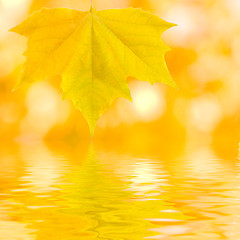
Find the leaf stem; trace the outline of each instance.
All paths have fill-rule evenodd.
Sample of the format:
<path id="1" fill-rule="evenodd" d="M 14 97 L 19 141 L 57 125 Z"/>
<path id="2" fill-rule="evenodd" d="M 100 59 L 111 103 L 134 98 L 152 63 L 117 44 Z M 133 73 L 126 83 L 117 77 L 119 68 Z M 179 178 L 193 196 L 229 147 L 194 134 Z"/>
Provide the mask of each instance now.
<path id="1" fill-rule="evenodd" d="M 90 12 L 92 12 L 93 4 L 93 0 L 90 0 Z"/>

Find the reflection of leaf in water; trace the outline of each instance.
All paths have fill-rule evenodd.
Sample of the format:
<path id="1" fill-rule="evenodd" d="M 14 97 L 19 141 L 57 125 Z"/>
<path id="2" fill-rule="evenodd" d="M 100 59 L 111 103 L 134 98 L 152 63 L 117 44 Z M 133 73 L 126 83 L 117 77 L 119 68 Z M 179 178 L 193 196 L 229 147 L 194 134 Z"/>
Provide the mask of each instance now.
<path id="1" fill-rule="evenodd" d="M 135 198 L 134 192 L 129 189 L 129 182 L 120 179 L 118 175 L 114 175 L 114 168 L 119 167 L 110 161 L 108 162 L 108 166 L 105 166 L 106 162 L 102 163 L 96 154 L 91 144 L 89 149 L 89 153 L 82 165 L 72 169 L 68 176 L 68 181 L 72 184 L 63 186 L 63 196 L 67 204 L 67 206 L 62 212 L 69 214 L 85 216 L 91 224 L 89 231 L 97 232 L 99 239 L 140 239 L 149 235 L 148 229 L 156 227 L 155 223 L 155 219 L 161 219 L 172 218 L 176 220 L 176 221 L 186 219 L 186 217 L 177 211 L 168 212 L 163 210 L 175 209 L 162 199 L 140 201 Z"/>

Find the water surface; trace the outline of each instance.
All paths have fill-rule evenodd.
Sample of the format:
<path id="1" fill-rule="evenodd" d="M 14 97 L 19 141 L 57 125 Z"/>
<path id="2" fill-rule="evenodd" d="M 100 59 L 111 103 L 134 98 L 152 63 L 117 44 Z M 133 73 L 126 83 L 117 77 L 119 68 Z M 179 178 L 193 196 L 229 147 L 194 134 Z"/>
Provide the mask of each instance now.
<path id="1" fill-rule="evenodd" d="M 240 240 L 240 170 L 237 158 L 219 157 L 212 146 L 203 146 L 187 150 L 178 151 L 174 148 L 153 150 L 142 152 L 110 148 L 82 143 L 75 145 L 63 143 L 40 143 L 30 144 L 2 143 L 0 149 L 0 240 L 70 240 L 80 239 L 111 240 L 131 240 L 152 239 L 175 240 L 217 240 L 223 239 Z"/>

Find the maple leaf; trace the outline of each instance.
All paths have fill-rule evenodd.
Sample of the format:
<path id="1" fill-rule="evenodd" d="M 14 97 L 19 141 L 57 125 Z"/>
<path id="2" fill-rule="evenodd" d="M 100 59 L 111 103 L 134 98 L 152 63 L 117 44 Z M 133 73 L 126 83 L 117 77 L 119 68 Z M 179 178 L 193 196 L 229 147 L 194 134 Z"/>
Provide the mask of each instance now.
<path id="1" fill-rule="evenodd" d="M 63 98 L 67 98 L 71 99 L 76 107 L 82 112 L 89 124 L 91 135 L 93 134 L 97 121 L 105 110 L 116 98 L 121 97 L 131 100 L 131 96 L 126 79 L 128 76 L 152 83 L 160 82 L 168 84 L 175 87 L 175 83 L 172 81 L 165 63 L 164 55 L 169 49 L 161 39 L 161 34 L 170 27 L 175 26 L 175 24 L 169 23 L 150 13 L 135 8 L 115 9 L 97 11 L 92 8 L 86 12 L 65 8 L 61 8 L 49 9 L 43 8 L 15 27 L 11 31 L 21 34 L 29 38 L 28 43 L 28 48 L 24 55 L 27 57 L 23 70 L 19 85 L 24 82 L 31 82 L 44 79 L 57 74 L 61 74 L 62 78 L 61 87 L 63 91 Z"/>

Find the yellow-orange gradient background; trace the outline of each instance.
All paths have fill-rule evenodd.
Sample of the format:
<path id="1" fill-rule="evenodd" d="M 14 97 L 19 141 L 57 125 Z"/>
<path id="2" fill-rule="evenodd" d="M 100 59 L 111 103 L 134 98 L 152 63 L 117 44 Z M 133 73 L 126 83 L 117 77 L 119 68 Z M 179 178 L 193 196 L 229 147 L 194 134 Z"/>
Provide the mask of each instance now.
<path id="1" fill-rule="evenodd" d="M 96 10 L 111 8 L 140 7 L 178 25 L 163 34 L 164 41 L 173 49 L 166 54 L 166 61 L 171 74 L 179 89 L 175 89 L 162 84 L 152 84 L 134 79 L 128 79 L 134 103 L 119 99 L 107 110 L 97 124 L 93 142 L 90 142 L 90 135 L 87 123 L 79 111 L 75 109 L 69 100 L 62 100 L 62 92 L 59 86 L 62 77 L 57 76 L 19 88 L 15 93 L 11 91 L 20 76 L 24 60 L 23 53 L 27 46 L 27 39 L 19 35 L 8 31 L 36 10 L 45 7 L 69 7 L 85 11 L 89 9 L 90 0 L 0 0 L 0 240 L 79 240 L 122 239 L 131 240 L 150 239 L 173 240 L 240 240 L 240 154 L 239 150 L 240 128 L 240 0 L 92 0 Z"/>
<path id="2" fill-rule="evenodd" d="M 173 0 L 169 1 L 149 0 L 95 0 L 93 4 L 97 10 L 111 8 L 139 7 L 158 15 L 165 20 L 178 24 L 178 26 L 167 31 L 163 36 L 166 43 L 171 46 L 172 50 L 166 54 L 166 61 L 173 79 L 177 83 L 179 90 L 160 84 L 150 85 L 149 83 L 133 79 L 128 79 L 133 99 L 133 103 L 120 98 L 107 110 L 99 121 L 95 133 L 95 139 L 116 139 L 130 145 L 137 142 L 140 147 L 142 139 L 161 140 L 165 142 L 174 142 L 180 145 L 184 142 L 192 144 L 209 144 L 214 143 L 220 146 L 237 146 L 240 135 L 240 91 L 240 0 Z M 11 92 L 20 74 L 25 59 L 22 54 L 26 48 L 27 39 L 16 34 L 7 31 L 19 23 L 34 11 L 44 7 L 69 7 L 85 11 L 89 9 L 90 0 L 0 0 L 0 139 L 13 139 L 21 141 L 36 139 L 83 139 L 90 138 L 88 126 L 85 120 L 79 111 L 75 109 L 70 101 L 61 99 L 62 92 L 59 86 L 62 77 L 58 76 L 22 87 L 15 92 Z"/>

